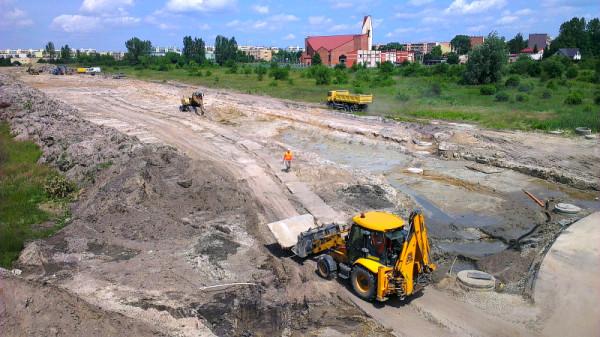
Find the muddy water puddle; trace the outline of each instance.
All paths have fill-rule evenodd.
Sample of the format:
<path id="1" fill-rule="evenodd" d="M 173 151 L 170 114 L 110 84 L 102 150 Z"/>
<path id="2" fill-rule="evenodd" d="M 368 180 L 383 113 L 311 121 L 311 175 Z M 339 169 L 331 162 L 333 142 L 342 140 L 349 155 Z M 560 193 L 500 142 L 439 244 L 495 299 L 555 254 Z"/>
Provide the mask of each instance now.
<path id="1" fill-rule="evenodd" d="M 289 128 L 281 131 L 277 140 L 302 150 L 312 152 L 327 160 L 356 169 L 360 169 L 373 174 L 382 174 L 396 190 L 411 197 L 424 212 L 431 236 L 437 241 L 437 245 L 443 252 L 476 258 L 497 253 L 507 248 L 504 242 L 520 235 L 534 226 L 539 221 L 538 210 L 535 205 L 530 204 L 520 191 L 522 179 L 524 186 L 532 186 L 537 192 L 545 189 L 528 177 L 509 171 L 496 175 L 481 176 L 481 184 L 472 178 L 463 163 L 454 161 L 443 161 L 433 157 L 414 156 L 404 152 L 398 145 L 379 142 L 363 142 L 357 137 L 344 138 Z M 413 166 L 420 167 L 438 172 L 443 172 L 448 179 L 442 179 L 434 173 L 431 177 L 407 173 L 403 169 Z M 573 200 L 563 191 L 555 188 L 544 193 L 540 193 L 540 197 L 552 196 L 558 199 Z M 586 198 L 574 200 L 581 206 L 587 208 L 594 208 L 599 206 L 598 202 Z M 501 234 L 506 240 L 493 239 L 483 233 Z M 483 235 L 473 235 L 473 229 Z"/>

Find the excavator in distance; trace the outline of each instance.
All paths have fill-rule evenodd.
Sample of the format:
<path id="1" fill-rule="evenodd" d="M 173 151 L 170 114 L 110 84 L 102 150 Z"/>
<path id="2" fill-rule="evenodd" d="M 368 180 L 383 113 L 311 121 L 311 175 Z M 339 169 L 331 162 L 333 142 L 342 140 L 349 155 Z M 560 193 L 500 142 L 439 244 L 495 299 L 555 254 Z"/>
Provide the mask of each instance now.
<path id="1" fill-rule="evenodd" d="M 196 90 L 191 97 L 183 97 L 181 100 L 181 104 L 178 109 L 183 112 L 186 111 L 193 111 L 198 116 L 198 107 L 202 116 L 204 115 L 205 111 L 203 101 L 204 96 L 202 92 Z"/>
<path id="2" fill-rule="evenodd" d="M 437 266 L 430 260 L 430 247 L 423 215 L 420 211 L 413 211 L 410 215 L 408 223 L 394 214 L 372 211 L 353 216 L 351 227 L 332 224 L 310 229 L 300 233 L 297 242 L 291 249 L 298 257 L 305 258 L 312 255 L 317 255 L 317 273 L 324 278 L 329 279 L 336 277 L 349 280 L 356 296 L 368 301 L 376 300 L 382 302 L 395 295 L 401 300 L 420 291 L 431 282 L 431 275 Z M 271 228 L 274 235 L 278 237 L 277 233 Z"/>

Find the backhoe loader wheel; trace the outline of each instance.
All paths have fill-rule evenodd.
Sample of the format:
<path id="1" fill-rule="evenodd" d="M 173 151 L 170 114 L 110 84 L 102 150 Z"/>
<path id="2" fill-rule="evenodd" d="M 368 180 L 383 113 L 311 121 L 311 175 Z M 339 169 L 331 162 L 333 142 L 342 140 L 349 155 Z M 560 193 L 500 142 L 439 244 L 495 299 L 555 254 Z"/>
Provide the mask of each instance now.
<path id="1" fill-rule="evenodd" d="M 317 264 L 317 273 L 322 277 L 326 279 L 330 279 L 334 277 L 337 267 L 336 263 L 333 258 L 329 255 L 323 255 L 318 259 Z"/>
<path id="2" fill-rule="evenodd" d="M 376 279 L 374 275 L 363 267 L 359 265 L 355 265 L 351 272 L 351 279 L 352 287 L 354 291 L 358 296 L 364 300 L 371 301 L 375 297 L 376 291 Z"/>

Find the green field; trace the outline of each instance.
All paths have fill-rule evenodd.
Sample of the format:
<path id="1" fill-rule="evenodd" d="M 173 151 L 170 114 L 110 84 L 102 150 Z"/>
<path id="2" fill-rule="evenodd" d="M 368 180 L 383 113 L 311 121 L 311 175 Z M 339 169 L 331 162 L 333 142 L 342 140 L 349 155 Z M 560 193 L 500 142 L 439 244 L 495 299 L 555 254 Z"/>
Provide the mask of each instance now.
<path id="1" fill-rule="evenodd" d="M 184 68 L 171 67 L 168 71 L 162 71 L 121 66 L 117 68 L 105 68 L 110 72 L 122 72 L 132 77 L 148 80 L 172 80 L 209 87 L 229 89 L 244 93 L 255 94 L 306 102 L 323 102 L 327 91 L 333 89 L 346 89 L 374 94 L 374 102 L 367 113 L 402 120 L 419 120 L 438 119 L 476 123 L 489 128 L 508 129 L 538 129 L 545 130 L 560 129 L 571 130 L 576 127 L 586 126 L 598 131 L 600 127 L 599 106 L 594 100 L 599 94 L 599 86 L 583 78 L 583 71 L 578 78 L 566 79 L 542 80 L 536 77 L 519 76 L 520 85 L 516 87 L 506 87 L 503 81 L 511 75 L 506 75 L 501 83 L 496 85 L 498 91 L 507 93 L 508 101 L 498 101 L 495 95 L 481 95 L 480 86 L 459 84 L 459 77 L 444 75 L 414 76 L 392 75 L 393 84 L 388 86 L 377 86 L 361 84 L 355 78 L 355 74 L 347 70 L 349 81 L 345 84 L 315 85 L 315 80 L 306 76 L 306 70 L 295 69 L 290 72 L 289 80 L 276 81 L 266 75 L 262 81 L 258 81 L 256 73 L 244 74 L 241 69 L 236 74 L 229 73 L 228 68 L 214 66 L 200 69 L 201 76 Z M 565 104 L 565 99 L 572 92 L 578 92 L 582 98 L 581 103 L 576 105 Z M 367 70 L 372 79 L 377 76 L 377 69 Z"/>
<path id="2" fill-rule="evenodd" d="M 15 141 L 10 134 L 10 129 L 7 123 L 1 122 L 0 127 L 0 266 L 10 268 L 12 263 L 18 256 L 26 241 L 51 235 L 62 227 L 69 215 L 68 206 L 71 199 L 67 196 L 55 196 L 48 187 L 50 179 L 58 180 L 61 188 L 73 189 L 59 174 L 48 166 L 36 164 L 42 153 L 37 145 L 29 141 Z"/>

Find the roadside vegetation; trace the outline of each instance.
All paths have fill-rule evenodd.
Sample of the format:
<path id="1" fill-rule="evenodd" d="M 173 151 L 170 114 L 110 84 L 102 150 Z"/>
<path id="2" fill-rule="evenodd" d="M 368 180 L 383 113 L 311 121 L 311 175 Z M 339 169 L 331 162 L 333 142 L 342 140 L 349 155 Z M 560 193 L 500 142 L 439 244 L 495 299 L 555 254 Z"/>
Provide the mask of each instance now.
<path id="1" fill-rule="evenodd" d="M 316 53 L 311 66 L 306 68 L 289 64 L 297 62 L 300 54 L 281 51 L 274 55 L 274 62 L 254 62 L 253 58 L 238 50 L 235 39 L 218 36 L 215 41 L 214 61 L 207 61 L 204 41 L 198 38 L 184 37 L 182 54 L 168 53 L 162 57 L 150 56 L 151 42 L 132 38 L 125 43 L 128 51 L 124 60 L 116 61 L 108 56 L 71 55 L 68 45 L 60 49 L 62 57 L 55 62 L 69 62 L 84 66 L 102 65 L 107 72 L 120 72 L 136 78 L 152 80 L 173 80 L 206 87 L 231 89 L 250 94 L 257 94 L 315 103 L 324 102 L 328 90 L 347 89 L 355 93 L 374 94 L 374 102 L 366 113 L 401 120 L 413 120 L 422 121 L 432 119 L 473 122 L 486 127 L 495 128 L 552 130 L 557 129 L 571 130 L 583 126 L 600 131 L 600 19 L 593 19 L 586 23 L 585 19 L 574 18 L 561 25 L 559 34 L 548 49 L 543 50 L 543 61 L 534 61 L 527 55 L 521 55 L 514 63 L 508 63 L 508 53 L 517 53 L 528 45 L 520 33 L 508 41 L 494 33 L 488 34 L 483 45 L 471 48 L 468 36 L 458 35 L 451 42 L 455 51 L 444 55 L 438 46 L 423 58 L 427 62 L 445 59 L 444 63 L 429 65 L 414 63 L 394 64 L 387 62 L 370 69 L 355 65 L 350 68 L 341 65 L 331 68 L 324 66 Z M 582 61 L 575 61 L 555 54 L 559 48 L 574 48 L 581 49 Z M 390 43 L 382 49 L 401 49 L 400 44 Z M 469 55 L 466 64 L 459 64 L 459 54 Z"/>
<path id="2" fill-rule="evenodd" d="M 56 171 L 44 165 L 37 163 L 42 153 L 38 146 L 34 143 L 29 141 L 17 141 L 11 136 L 9 125 L 4 122 L 0 122 L 0 267 L 10 268 L 27 241 L 50 236 L 64 226 L 69 216 L 68 206 L 76 189 L 74 185 Z"/>

